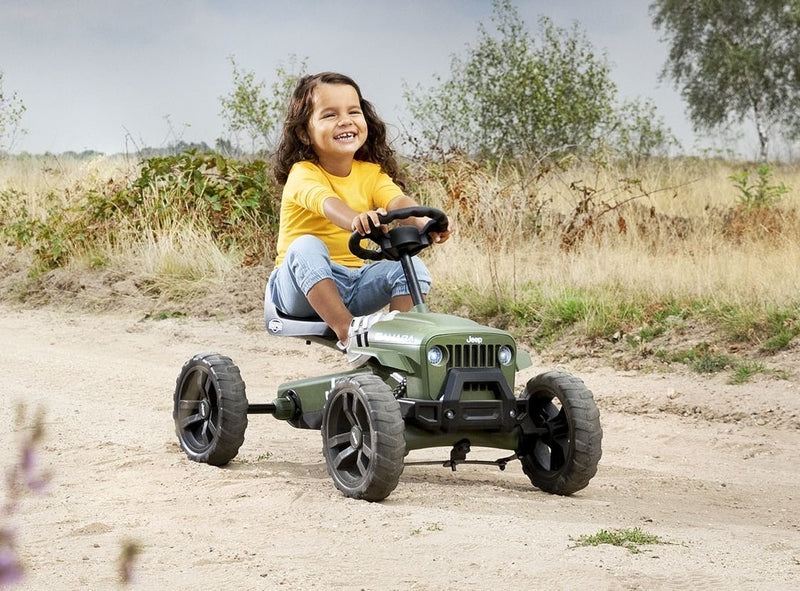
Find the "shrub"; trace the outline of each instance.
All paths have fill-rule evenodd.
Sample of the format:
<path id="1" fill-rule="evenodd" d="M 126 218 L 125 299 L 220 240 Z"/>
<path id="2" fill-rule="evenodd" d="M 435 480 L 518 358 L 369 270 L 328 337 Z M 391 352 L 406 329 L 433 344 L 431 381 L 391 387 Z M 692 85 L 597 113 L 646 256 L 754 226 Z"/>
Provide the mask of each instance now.
<path id="1" fill-rule="evenodd" d="M 277 232 L 279 213 L 279 200 L 275 196 L 277 190 L 268 164 L 265 160 L 242 161 L 226 158 L 218 154 L 189 151 L 175 156 L 156 157 L 144 161 L 138 178 L 107 200 L 103 194 L 89 193 L 89 217 L 91 222 L 112 225 L 124 223 L 132 224 L 138 229 L 163 227 L 166 221 L 191 220 L 201 227 L 208 227 L 213 237 L 225 247 L 237 246 L 252 255 L 263 254 L 265 248 L 273 242 Z"/>
<path id="2" fill-rule="evenodd" d="M 276 239 L 279 215 L 279 200 L 276 196 L 277 189 L 268 163 L 262 160 L 242 161 L 226 158 L 218 154 L 188 151 L 177 155 L 152 157 L 142 161 L 137 177 L 120 181 L 96 182 L 87 187 L 80 184 L 62 194 L 48 193 L 35 199 L 15 190 L 0 191 L 0 236 L 13 246 L 32 249 L 38 268 L 51 269 L 64 265 L 78 256 L 111 247 L 124 246 L 131 236 L 157 236 L 176 226 L 194 228 L 198 233 L 210 235 L 219 246 L 243 252 L 245 264 L 255 262 L 270 254 Z M 102 265 L 103 256 L 92 256 L 94 263 Z M 37 208 L 28 207 L 28 201 L 37 201 Z"/>

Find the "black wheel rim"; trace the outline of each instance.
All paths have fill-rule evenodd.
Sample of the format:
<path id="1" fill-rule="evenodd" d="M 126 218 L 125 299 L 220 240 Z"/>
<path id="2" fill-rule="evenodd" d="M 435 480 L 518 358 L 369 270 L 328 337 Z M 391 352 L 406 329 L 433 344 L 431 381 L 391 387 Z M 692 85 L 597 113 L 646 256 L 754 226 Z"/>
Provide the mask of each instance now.
<path id="1" fill-rule="evenodd" d="M 178 417 L 177 422 L 182 440 L 186 447 L 195 453 L 202 453 L 212 446 L 217 436 L 219 416 L 218 393 L 216 385 L 212 375 L 204 368 L 194 368 L 185 378 L 181 386 L 178 404 Z"/>
<path id="2" fill-rule="evenodd" d="M 540 470 L 547 472 L 556 472 L 564 467 L 571 455 L 572 437 L 570 421 L 565 408 L 561 405 L 557 398 L 536 398 L 530 400 L 529 411 L 536 427 L 544 427 L 548 433 L 537 438 L 530 453 L 531 458 Z"/>
<path id="3" fill-rule="evenodd" d="M 327 419 L 327 437 L 325 441 L 331 466 L 341 480 L 351 486 L 356 486 L 367 477 L 372 464 L 373 456 L 372 431 L 367 407 L 355 392 L 345 391 L 337 394 L 331 404 Z"/>

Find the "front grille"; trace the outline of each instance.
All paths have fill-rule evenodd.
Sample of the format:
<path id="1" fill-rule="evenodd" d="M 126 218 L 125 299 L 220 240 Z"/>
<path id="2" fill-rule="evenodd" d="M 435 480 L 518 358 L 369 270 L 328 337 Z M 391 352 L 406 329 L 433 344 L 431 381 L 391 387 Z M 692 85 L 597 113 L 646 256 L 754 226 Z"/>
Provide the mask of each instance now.
<path id="1" fill-rule="evenodd" d="M 448 356 L 447 369 L 456 368 L 482 368 L 495 367 L 498 365 L 497 358 L 497 345 L 489 344 L 480 344 L 468 345 L 451 344 L 446 345 Z"/>

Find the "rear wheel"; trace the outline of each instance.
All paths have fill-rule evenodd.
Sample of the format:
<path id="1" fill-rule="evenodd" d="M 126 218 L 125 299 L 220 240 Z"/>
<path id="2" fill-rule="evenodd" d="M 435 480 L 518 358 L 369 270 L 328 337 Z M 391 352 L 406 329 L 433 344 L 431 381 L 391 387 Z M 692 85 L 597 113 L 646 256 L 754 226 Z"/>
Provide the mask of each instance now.
<path id="1" fill-rule="evenodd" d="M 533 378 L 527 383 L 524 396 L 528 401 L 528 414 L 536 428 L 545 428 L 547 432 L 543 435 L 523 437 L 519 454 L 524 472 L 535 486 L 549 493 L 568 495 L 583 489 L 596 473 L 601 454 L 602 430 L 599 418 L 599 412 L 591 392 L 580 379 L 566 373 L 553 371 L 541 374 Z"/>
<path id="2" fill-rule="evenodd" d="M 405 452 L 404 425 L 399 404 L 386 384 L 376 376 L 366 374 L 351 377 L 339 381 L 330 393 L 324 408 L 322 428 L 323 451 L 329 473 L 338 489 L 347 497 L 372 501 L 379 501 L 387 497 L 396 487 L 403 469 Z"/>
<path id="3" fill-rule="evenodd" d="M 230 358 L 217 354 L 195 355 L 185 363 L 176 382 L 173 416 L 176 431 L 181 447 L 191 460 L 219 466 L 224 465 L 236 456 L 244 440 L 244 433 L 247 426 L 247 415 L 248 403 L 245 392 L 245 385 L 238 368 Z"/>

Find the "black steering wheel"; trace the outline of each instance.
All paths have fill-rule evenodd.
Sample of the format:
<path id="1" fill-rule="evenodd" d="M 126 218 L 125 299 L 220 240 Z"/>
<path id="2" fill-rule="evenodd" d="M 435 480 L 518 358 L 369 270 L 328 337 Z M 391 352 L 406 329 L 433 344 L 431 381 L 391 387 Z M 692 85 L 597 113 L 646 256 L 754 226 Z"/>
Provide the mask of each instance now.
<path id="1" fill-rule="evenodd" d="M 377 227 L 372 227 L 368 234 L 362 235 L 356 231 L 351 235 L 348 245 L 351 252 L 360 258 L 368 260 L 400 260 L 401 256 L 405 254 L 412 256 L 431 245 L 429 232 L 445 232 L 448 227 L 448 219 L 444 212 L 436 208 L 421 206 L 396 209 L 378 217 L 381 224 L 386 224 L 411 217 L 428 217 L 432 219 L 421 229 L 411 225 L 400 225 L 391 229 L 385 233 Z M 367 238 L 371 240 L 380 247 L 376 250 L 367 249 L 361 246 L 361 240 Z"/>

